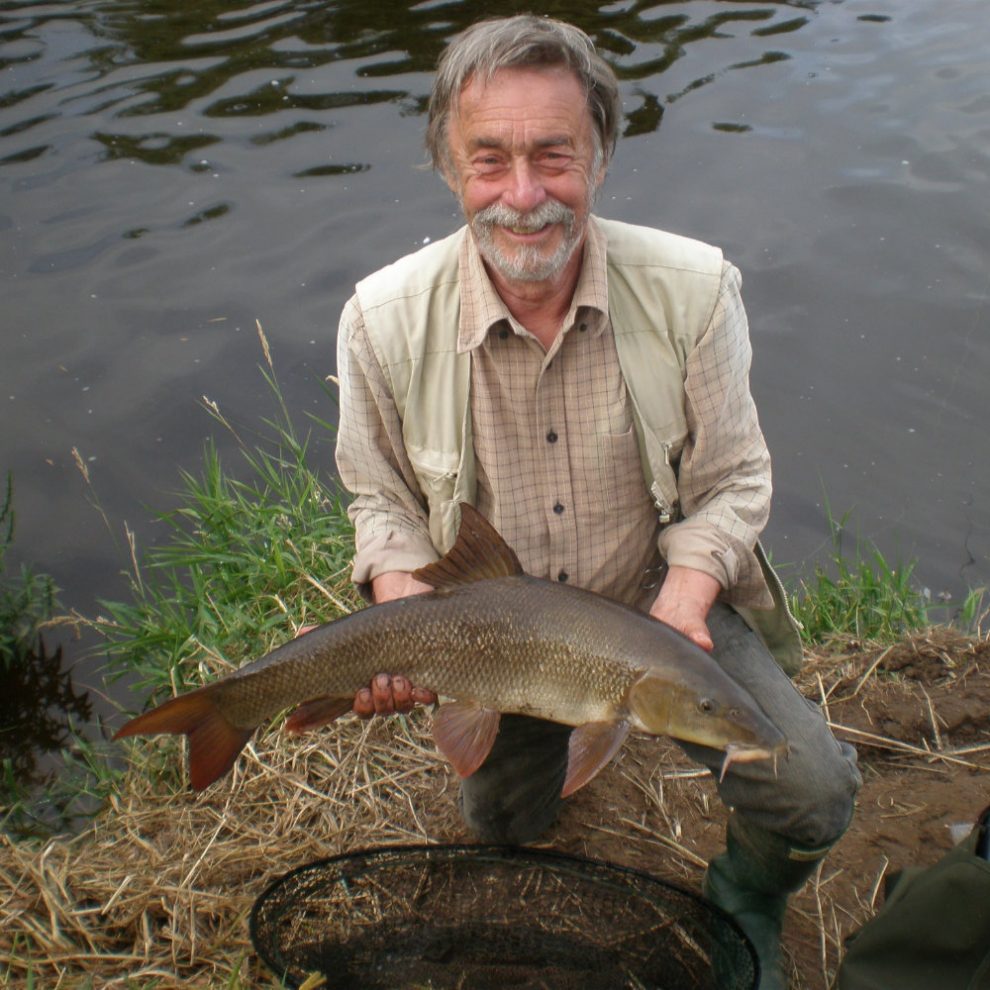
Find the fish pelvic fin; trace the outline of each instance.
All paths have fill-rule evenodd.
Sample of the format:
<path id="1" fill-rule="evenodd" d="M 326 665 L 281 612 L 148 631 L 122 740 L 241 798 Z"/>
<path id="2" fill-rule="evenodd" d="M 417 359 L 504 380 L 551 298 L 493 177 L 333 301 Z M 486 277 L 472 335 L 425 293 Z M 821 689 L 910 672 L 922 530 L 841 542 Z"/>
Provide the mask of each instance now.
<path id="1" fill-rule="evenodd" d="M 285 730 L 291 734 L 297 734 L 317 728 L 330 722 L 352 710 L 354 700 L 353 696 L 346 697 L 322 696 L 303 703 L 296 707 L 286 719 Z"/>
<path id="2" fill-rule="evenodd" d="M 453 766 L 460 777 L 467 777 L 474 773 L 489 755 L 497 734 L 500 720 L 500 712 L 470 701 L 453 701 L 441 704 L 433 716 L 433 736 L 439 750 Z"/>
<path id="3" fill-rule="evenodd" d="M 561 796 L 568 797 L 586 784 L 609 763 L 621 747 L 629 732 L 629 723 L 624 720 L 588 722 L 574 729 L 570 736 L 567 768 Z"/>
<path id="4" fill-rule="evenodd" d="M 413 577 L 426 583 L 438 590 L 481 580 L 523 574 L 523 569 L 516 555 L 493 526 L 475 509 L 468 503 L 460 503 L 461 518 L 456 541 L 448 553 L 442 558 L 413 572 Z"/>
<path id="5" fill-rule="evenodd" d="M 194 790 L 201 791 L 227 772 L 233 765 L 238 755 L 252 735 L 255 728 L 242 729 L 230 723 L 219 708 L 209 687 L 168 700 L 158 707 L 129 721 L 114 735 L 113 740 L 135 735 L 184 734 L 188 737 L 190 782 Z"/>

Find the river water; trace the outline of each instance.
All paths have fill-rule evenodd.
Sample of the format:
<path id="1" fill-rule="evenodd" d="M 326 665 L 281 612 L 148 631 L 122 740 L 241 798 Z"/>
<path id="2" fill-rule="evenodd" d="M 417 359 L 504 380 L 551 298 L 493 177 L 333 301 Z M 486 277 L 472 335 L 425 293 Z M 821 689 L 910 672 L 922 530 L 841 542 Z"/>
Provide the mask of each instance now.
<path id="1" fill-rule="evenodd" d="M 0 10 L 0 472 L 13 471 L 18 530 L 12 558 L 53 574 L 65 605 L 92 613 L 97 599 L 125 595 L 125 520 L 142 546 L 161 537 L 151 516 L 173 504 L 180 469 L 196 471 L 212 422 L 198 402 L 205 395 L 248 432 L 272 411 L 253 324 L 264 324 L 289 407 L 334 418 L 320 383 L 334 371 L 335 320 L 356 279 L 459 224 L 444 184 L 424 167 L 421 137 L 431 69 L 447 38 L 480 16 L 474 2 L 157 0 L 1 1 Z M 603 215 L 664 227 L 717 243 L 742 270 L 755 352 L 753 386 L 775 463 L 775 507 L 767 539 L 776 560 L 806 569 L 828 543 L 827 506 L 892 560 L 918 559 L 918 581 L 953 601 L 990 579 L 988 417 L 990 181 L 990 13 L 985 0 L 852 0 L 514 3 L 491 0 L 484 13 L 544 12 L 571 19 L 593 35 L 621 78 L 625 120 L 617 155 L 597 209 Z M 74 447 L 91 475 L 86 485 L 72 454 Z"/>

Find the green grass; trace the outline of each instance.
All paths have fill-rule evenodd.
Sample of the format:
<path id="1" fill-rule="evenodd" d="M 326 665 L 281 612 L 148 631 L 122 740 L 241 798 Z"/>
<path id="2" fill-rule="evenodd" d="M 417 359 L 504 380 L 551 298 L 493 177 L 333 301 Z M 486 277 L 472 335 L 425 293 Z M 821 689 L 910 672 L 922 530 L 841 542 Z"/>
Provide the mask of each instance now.
<path id="1" fill-rule="evenodd" d="M 271 368 L 265 373 L 278 407 L 276 418 L 264 420 L 267 433 L 249 446 L 213 403 L 207 404 L 212 416 L 236 438 L 239 461 L 235 470 L 222 463 L 214 444 L 207 442 L 200 474 L 183 473 L 178 508 L 159 516 L 168 538 L 139 557 L 134 553 L 129 602 L 101 602 L 105 614 L 93 622 L 95 629 L 105 637 L 110 680 L 126 675 L 140 693 L 161 697 L 202 683 L 205 677 L 259 655 L 292 636 L 299 624 L 324 622 L 354 608 L 358 601 L 349 587 L 349 564 L 353 551 L 353 533 L 342 501 L 332 482 L 310 464 L 310 434 L 300 435 L 285 407 Z M 315 421 L 328 436 L 332 427 Z"/>
<path id="2" fill-rule="evenodd" d="M 945 624 L 949 610 L 946 604 L 933 602 L 929 592 L 918 584 L 914 576 L 915 562 L 891 563 L 875 545 L 856 540 L 851 555 L 842 548 L 849 521 L 848 513 L 838 520 L 827 512 L 831 549 L 825 562 L 816 564 L 811 575 L 798 580 L 797 587 L 788 593 L 791 610 L 802 624 L 804 641 L 809 644 L 822 644 L 838 637 L 888 644 L 934 624 Z M 983 589 L 970 591 L 951 621 L 965 631 L 978 633 L 987 613 L 982 611 Z"/>

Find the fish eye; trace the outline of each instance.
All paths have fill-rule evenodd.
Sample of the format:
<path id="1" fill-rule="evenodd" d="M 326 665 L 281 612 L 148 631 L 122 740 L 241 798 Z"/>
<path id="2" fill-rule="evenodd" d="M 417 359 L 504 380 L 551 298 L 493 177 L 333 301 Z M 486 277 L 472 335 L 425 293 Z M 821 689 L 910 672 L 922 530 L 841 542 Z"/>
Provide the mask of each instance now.
<path id="1" fill-rule="evenodd" d="M 713 713 L 716 707 L 714 701 L 706 696 L 698 700 L 698 708 L 702 713 L 709 714 Z"/>

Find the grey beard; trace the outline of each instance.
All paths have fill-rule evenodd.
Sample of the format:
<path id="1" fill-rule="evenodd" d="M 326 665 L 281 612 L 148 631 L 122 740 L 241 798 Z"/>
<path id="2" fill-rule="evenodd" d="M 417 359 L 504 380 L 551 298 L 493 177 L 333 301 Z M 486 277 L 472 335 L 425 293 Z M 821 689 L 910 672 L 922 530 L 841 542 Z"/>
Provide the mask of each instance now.
<path id="1" fill-rule="evenodd" d="M 531 212 L 523 213 L 497 203 L 482 210 L 472 218 L 471 225 L 481 256 L 504 277 L 511 280 L 536 282 L 550 279 L 563 269 L 572 256 L 580 240 L 580 235 L 575 231 L 576 213 L 556 200 L 547 200 Z M 501 250 L 494 237 L 494 228 L 498 226 L 540 228 L 549 223 L 562 223 L 564 228 L 561 243 L 551 256 L 545 257 L 537 247 L 523 247 L 508 255 Z"/>

